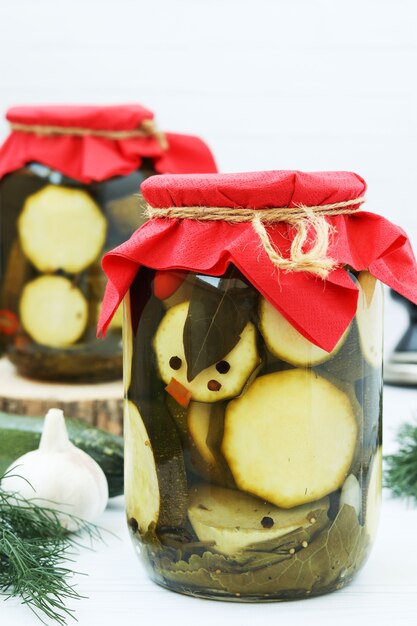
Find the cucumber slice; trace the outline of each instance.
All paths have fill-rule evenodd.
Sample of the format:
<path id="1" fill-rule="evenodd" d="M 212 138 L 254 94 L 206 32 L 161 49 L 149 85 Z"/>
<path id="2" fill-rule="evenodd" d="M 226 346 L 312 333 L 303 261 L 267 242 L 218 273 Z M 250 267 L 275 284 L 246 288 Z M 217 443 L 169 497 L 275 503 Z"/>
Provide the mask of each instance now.
<path id="1" fill-rule="evenodd" d="M 327 523 L 327 511 L 329 507 L 329 498 L 324 498 L 317 502 L 307 504 L 288 510 L 280 509 L 269 503 L 239 491 L 206 485 L 198 485 L 191 492 L 188 514 L 189 519 L 200 541 L 209 543 L 214 542 L 213 550 L 228 555 L 237 555 L 249 546 L 256 550 L 256 544 L 280 537 L 300 528 L 309 529 L 314 525 L 314 531 L 317 532 L 316 522 L 319 516 L 317 512 L 323 512 L 323 523 Z"/>
<path id="2" fill-rule="evenodd" d="M 22 325 L 27 333 L 39 344 L 51 347 L 61 347 L 70 346 L 80 339 L 86 328 L 88 316 L 88 304 L 81 291 L 66 278 L 58 276 L 41 276 L 26 284 L 22 292 L 20 303 L 20 316 Z"/>
<path id="3" fill-rule="evenodd" d="M 139 532 L 144 535 L 152 523 L 156 525 L 159 516 L 161 501 L 156 465 L 152 447 L 145 426 L 137 408 L 131 401 L 124 402 L 125 455 L 125 492 L 126 508 L 128 519 L 136 520 Z"/>
<path id="4" fill-rule="evenodd" d="M 89 266 L 99 255 L 104 245 L 107 231 L 107 222 L 99 207 L 89 194 L 82 190 L 48 185 L 42 189 L 28 197 L 18 220 L 18 229 L 21 245 L 26 256 L 40 272 L 51 272 L 61 269 L 69 273 L 77 273 Z"/>
<path id="5" fill-rule="evenodd" d="M 383 305 L 383 288 L 376 278 L 367 271 L 361 271 L 358 277 L 359 287 L 359 294 L 356 318 L 358 327 L 360 344 L 363 355 L 367 362 L 373 367 L 378 368 L 382 367 L 383 335 L 383 319 L 382 315 Z"/>
<path id="6" fill-rule="evenodd" d="M 338 489 L 344 482 L 354 457 L 359 430 L 354 410 L 347 395 L 327 380 L 308 370 L 294 369 L 258 377 L 244 395 L 230 402 L 227 406 L 224 425 L 224 435 L 221 449 L 236 483 L 239 488 L 284 508 L 289 508 L 318 499 Z"/>
<path id="7" fill-rule="evenodd" d="M 239 394 L 253 371 L 259 365 L 260 361 L 256 343 L 256 329 L 252 323 L 248 323 L 245 327 L 236 346 L 217 364 L 209 367 L 198 374 L 190 383 L 187 379 L 187 364 L 185 358 L 183 340 L 183 331 L 188 311 L 189 301 L 179 304 L 169 309 L 159 325 L 153 341 L 159 372 L 163 381 L 167 384 L 174 378 L 191 393 L 192 400 L 203 402 L 215 402 L 233 397 Z M 226 371 L 222 373 L 220 363 L 226 363 Z"/>
<path id="8" fill-rule="evenodd" d="M 347 329 L 331 352 L 327 352 L 312 343 L 297 331 L 271 303 L 262 297 L 260 304 L 260 310 L 259 314 L 260 318 L 259 329 L 270 352 L 276 357 L 294 365 L 303 366 L 313 366 L 328 360 L 338 352 L 343 344 L 348 333 Z"/>

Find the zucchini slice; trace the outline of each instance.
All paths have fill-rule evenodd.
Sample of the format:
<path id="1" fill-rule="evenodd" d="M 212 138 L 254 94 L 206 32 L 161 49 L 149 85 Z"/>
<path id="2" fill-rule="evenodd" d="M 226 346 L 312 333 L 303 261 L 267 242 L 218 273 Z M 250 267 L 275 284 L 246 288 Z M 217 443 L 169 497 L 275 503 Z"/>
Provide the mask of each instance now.
<path id="1" fill-rule="evenodd" d="M 191 455 L 191 462 L 193 470 L 202 477 L 217 483 L 223 484 L 227 484 L 231 478 L 226 466 L 225 461 L 220 452 L 220 448 L 223 432 L 223 425 L 225 408 L 223 403 L 207 403 L 191 402 L 188 408 L 187 417 L 187 428 L 190 441 Z"/>
<path id="2" fill-rule="evenodd" d="M 370 468 L 366 499 L 365 526 L 372 543 L 375 539 L 378 524 L 381 504 L 382 484 L 382 466 L 383 458 L 381 445 L 377 449 Z"/>
<path id="3" fill-rule="evenodd" d="M 210 428 L 212 422 L 216 422 L 216 429 L 220 434 L 222 431 L 222 427 L 224 411 L 212 410 L 220 407 L 216 404 L 192 402 L 189 406 L 187 417 L 187 424 L 189 433 L 193 440 L 197 449 L 204 460 L 209 466 L 216 467 L 217 462 L 215 454 L 211 446 L 208 445 L 208 436 Z"/>
<path id="4" fill-rule="evenodd" d="M 23 251 L 27 257 L 40 272 L 51 272 L 61 269 L 68 273 L 78 273 L 90 265 L 99 255 L 104 245 L 107 231 L 107 222 L 99 207 L 89 194 L 82 190 L 48 185 L 28 197 L 18 220 L 18 232 Z"/>
<path id="5" fill-rule="evenodd" d="M 327 380 L 311 371 L 302 369 L 293 369 L 258 377 L 244 395 L 227 404 L 224 425 L 224 434 L 221 449 L 238 487 L 283 508 L 289 508 L 316 500 L 338 489 L 344 482 L 354 457 L 359 430 L 354 410 L 348 396 L 341 390 Z"/>
<path id="6" fill-rule="evenodd" d="M 201 402 L 215 402 L 233 397 L 240 393 L 250 375 L 259 364 L 260 360 L 256 343 L 256 329 L 252 323 L 248 323 L 241 334 L 240 339 L 236 345 L 220 362 L 205 369 L 189 383 L 187 379 L 187 364 L 185 358 L 183 339 L 183 331 L 188 312 L 189 302 L 187 301 L 174 306 L 168 310 L 159 325 L 153 341 L 160 377 L 168 385 L 173 377 L 191 393 L 191 399 Z"/>
<path id="7" fill-rule="evenodd" d="M 358 277 L 359 287 L 359 294 L 356 318 L 358 327 L 360 344 L 363 355 L 367 362 L 373 367 L 380 368 L 382 364 L 383 328 L 382 310 L 383 304 L 383 288 L 376 278 L 367 271 L 361 271 Z"/>
<path id="8" fill-rule="evenodd" d="M 341 492 L 339 504 L 339 510 L 346 504 L 354 508 L 356 513 L 359 517 L 362 507 L 362 492 L 361 487 L 358 480 L 354 474 L 349 474 L 343 485 Z"/>
<path id="9" fill-rule="evenodd" d="M 260 304 L 260 318 L 259 329 L 265 341 L 268 350 L 276 357 L 294 365 L 303 366 L 312 366 L 326 361 L 336 354 L 343 344 L 348 333 L 347 329 L 331 352 L 327 352 L 312 343 L 295 329 L 275 307 L 268 301 L 262 297 Z"/>
<path id="10" fill-rule="evenodd" d="M 181 527 L 186 518 L 188 493 L 186 475 L 181 446 L 175 426 L 165 407 L 159 400 L 155 399 L 151 407 L 146 405 L 140 409 L 131 400 L 125 400 L 124 410 L 127 429 L 125 440 L 125 485 L 126 503 L 128 518 L 135 518 L 140 535 L 147 532 L 151 523 L 155 527 Z"/>
<path id="11" fill-rule="evenodd" d="M 51 347 L 63 347 L 72 345 L 80 339 L 86 328 L 88 317 L 88 304 L 81 291 L 66 278 L 59 276 L 47 276 L 39 277 L 26 284 L 22 292 L 19 306 L 21 322 L 26 332 L 39 344 Z"/>
<path id="12" fill-rule="evenodd" d="M 152 447 L 145 426 L 137 408 L 130 400 L 124 402 L 125 455 L 125 491 L 126 509 L 128 518 L 136 520 L 140 534 L 146 533 L 151 523 L 156 524 L 158 520 L 161 502 L 157 471 Z"/>
<path id="13" fill-rule="evenodd" d="M 235 490 L 201 484 L 195 487 L 191 492 L 188 513 L 189 519 L 200 541 L 205 542 L 215 542 L 214 550 L 227 555 L 237 555 L 249 546 L 255 548 L 256 544 L 280 537 L 300 528 L 308 529 L 314 525 L 314 531 L 317 532 L 316 520 L 321 516 L 327 524 L 327 511 L 329 507 L 329 498 L 324 498 L 317 502 L 307 504 L 288 510 L 281 509 L 269 503 L 244 493 Z M 325 515 L 319 516 L 318 511 Z"/>
<path id="14" fill-rule="evenodd" d="M 133 337 L 131 317 L 130 298 L 130 292 L 128 291 L 124 298 L 122 307 L 123 315 L 122 333 L 123 341 L 123 382 L 125 396 L 131 384 L 133 349 Z"/>

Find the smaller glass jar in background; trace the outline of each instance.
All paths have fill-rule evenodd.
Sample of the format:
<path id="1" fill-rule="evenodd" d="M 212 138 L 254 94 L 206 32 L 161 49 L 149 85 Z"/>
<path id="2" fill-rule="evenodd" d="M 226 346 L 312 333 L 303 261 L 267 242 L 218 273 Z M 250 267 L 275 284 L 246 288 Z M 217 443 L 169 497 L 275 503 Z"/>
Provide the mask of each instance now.
<path id="1" fill-rule="evenodd" d="M 214 161 L 206 145 L 196 137 L 160 133 L 154 124 L 153 113 L 139 105 L 98 107 L 77 106 L 67 107 L 16 107 L 7 113 L 12 132 L 0 151 L 0 340 L 7 355 L 21 374 L 40 379 L 55 381 L 90 382 L 120 378 L 122 373 L 121 310 L 115 317 L 106 340 L 100 343 L 96 338 L 96 327 L 106 281 L 101 269 L 101 257 L 105 252 L 126 240 L 143 222 L 138 195 L 140 183 L 151 174 L 169 172 L 215 171 Z"/>

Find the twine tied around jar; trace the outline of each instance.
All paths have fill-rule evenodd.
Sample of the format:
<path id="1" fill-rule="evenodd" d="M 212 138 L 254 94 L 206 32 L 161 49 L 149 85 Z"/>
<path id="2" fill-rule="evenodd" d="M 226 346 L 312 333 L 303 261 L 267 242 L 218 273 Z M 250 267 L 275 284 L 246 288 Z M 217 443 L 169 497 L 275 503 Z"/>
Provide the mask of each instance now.
<path id="1" fill-rule="evenodd" d="M 287 271 L 303 271 L 312 273 L 324 278 L 337 266 L 337 261 L 327 256 L 331 233 L 336 229 L 325 218 L 339 215 L 352 214 L 358 212 L 365 201 L 365 197 L 361 196 L 354 199 L 329 204 L 314 206 L 308 206 L 301 204 L 291 207 L 284 207 L 259 209 L 197 206 L 193 207 L 181 207 L 155 208 L 147 204 L 145 208 L 145 214 L 150 219 L 186 219 L 198 221 L 222 221 L 232 224 L 250 222 L 272 264 L 279 269 Z M 282 222 L 287 223 L 295 229 L 295 235 L 291 243 L 289 257 L 284 257 L 274 246 L 267 231 L 266 226 Z M 307 250 L 303 249 L 310 244 Z"/>
<path id="2" fill-rule="evenodd" d="M 144 119 L 138 128 L 129 130 L 119 130 L 93 129 L 78 127 L 69 127 L 49 125 L 16 123 L 16 122 L 9 123 L 12 131 L 34 134 L 41 136 L 89 136 L 98 137 L 116 140 L 123 140 L 138 137 L 154 137 L 159 144 L 162 150 L 168 150 L 168 143 L 165 134 L 159 130 L 153 119 Z"/>

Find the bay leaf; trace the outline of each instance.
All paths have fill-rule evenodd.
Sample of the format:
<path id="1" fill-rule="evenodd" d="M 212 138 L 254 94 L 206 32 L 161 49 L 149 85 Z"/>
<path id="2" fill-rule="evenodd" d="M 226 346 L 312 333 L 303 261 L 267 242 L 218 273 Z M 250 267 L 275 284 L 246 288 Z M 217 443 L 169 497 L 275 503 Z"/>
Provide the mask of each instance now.
<path id="1" fill-rule="evenodd" d="M 235 269 L 227 277 L 220 280 L 217 288 L 198 277 L 194 284 L 183 333 L 184 350 L 187 363 L 187 378 L 190 382 L 203 370 L 223 359 L 237 344 L 244 328 L 256 311 L 256 292 L 253 287 L 239 279 L 240 273 Z"/>
<path id="2" fill-rule="evenodd" d="M 200 556 L 195 554 L 189 561 L 180 561 L 173 563 L 164 558 L 160 563 L 164 579 L 202 591 L 210 591 L 228 595 L 238 594 L 260 598 L 274 597 L 285 598 L 293 598 L 319 594 L 339 588 L 347 584 L 366 559 L 368 551 L 368 538 L 365 530 L 359 523 L 354 508 L 344 504 L 334 521 L 318 532 L 306 548 L 298 549 L 294 554 L 278 555 L 275 548 L 268 561 L 264 552 L 258 559 L 244 560 L 242 555 L 240 562 L 226 556 L 207 552 Z"/>

